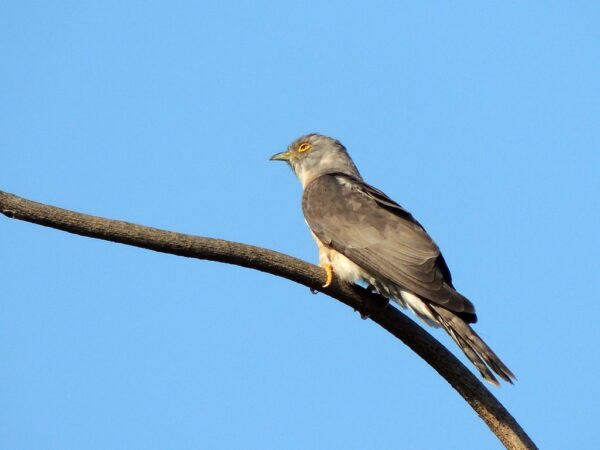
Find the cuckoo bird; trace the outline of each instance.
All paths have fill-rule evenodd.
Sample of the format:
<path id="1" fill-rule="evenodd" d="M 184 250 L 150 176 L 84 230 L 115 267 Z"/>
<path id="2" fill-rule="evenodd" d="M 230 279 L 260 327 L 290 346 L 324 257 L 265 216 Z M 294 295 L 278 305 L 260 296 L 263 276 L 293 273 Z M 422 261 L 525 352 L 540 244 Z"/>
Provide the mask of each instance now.
<path id="1" fill-rule="evenodd" d="M 477 321 L 474 305 L 454 288 L 449 269 L 438 247 L 420 223 L 406 210 L 381 191 L 365 183 L 345 148 L 338 140 L 318 134 L 309 134 L 295 140 L 285 151 L 272 156 L 271 160 L 286 161 L 294 171 L 303 186 L 302 207 L 307 224 L 319 249 L 320 264 L 327 272 L 326 289 L 334 278 L 351 283 L 365 282 L 382 294 L 414 312 L 418 317 L 431 326 L 443 328 L 480 372 L 483 378 L 498 386 L 496 375 L 510 383 L 516 377 L 469 325 Z"/>

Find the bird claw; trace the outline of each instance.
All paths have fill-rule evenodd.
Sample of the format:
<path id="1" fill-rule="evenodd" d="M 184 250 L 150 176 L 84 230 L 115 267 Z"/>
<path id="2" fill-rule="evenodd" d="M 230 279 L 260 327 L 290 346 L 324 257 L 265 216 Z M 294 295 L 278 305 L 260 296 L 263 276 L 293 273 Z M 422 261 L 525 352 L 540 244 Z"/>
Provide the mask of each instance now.
<path id="1" fill-rule="evenodd" d="M 329 287 L 332 284 L 334 276 L 332 264 L 326 264 L 324 267 L 327 276 L 325 284 L 321 287 L 325 288 Z"/>

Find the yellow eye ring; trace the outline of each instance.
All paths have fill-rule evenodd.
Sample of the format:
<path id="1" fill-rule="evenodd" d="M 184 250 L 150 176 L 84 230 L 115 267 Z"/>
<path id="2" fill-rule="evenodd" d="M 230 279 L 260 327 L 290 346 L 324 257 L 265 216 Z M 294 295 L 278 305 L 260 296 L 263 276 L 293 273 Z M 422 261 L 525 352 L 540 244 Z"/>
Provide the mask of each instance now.
<path id="1" fill-rule="evenodd" d="M 299 145 L 297 150 L 300 154 L 301 153 L 308 151 L 312 148 L 312 145 L 309 143 L 303 143 Z"/>

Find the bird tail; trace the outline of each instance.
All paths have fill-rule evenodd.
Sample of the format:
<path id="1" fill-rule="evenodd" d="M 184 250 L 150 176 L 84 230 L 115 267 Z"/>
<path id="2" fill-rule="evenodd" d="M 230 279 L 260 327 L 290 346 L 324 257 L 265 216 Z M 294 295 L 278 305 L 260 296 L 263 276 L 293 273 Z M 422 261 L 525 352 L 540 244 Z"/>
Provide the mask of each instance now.
<path id="1" fill-rule="evenodd" d="M 468 358 L 480 372 L 483 378 L 487 381 L 497 386 L 499 385 L 498 381 L 494 373 L 504 380 L 512 384 L 516 377 L 491 349 L 464 320 L 451 311 L 437 305 L 429 304 L 438 323 L 443 327 Z"/>

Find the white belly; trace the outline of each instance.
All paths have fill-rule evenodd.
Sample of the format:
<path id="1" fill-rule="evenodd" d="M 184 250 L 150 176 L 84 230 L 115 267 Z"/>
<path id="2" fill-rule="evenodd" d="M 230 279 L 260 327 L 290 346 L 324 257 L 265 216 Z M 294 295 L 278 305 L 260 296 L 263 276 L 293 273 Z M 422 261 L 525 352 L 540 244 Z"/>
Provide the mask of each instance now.
<path id="1" fill-rule="evenodd" d="M 366 273 L 356 264 L 340 253 L 334 250 L 329 250 L 328 258 L 333 269 L 333 271 L 336 277 L 347 282 L 354 283 L 367 277 Z"/>
<path id="2" fill-rule="evenodd" d="M 336 278 L 351 283 L 355 283 L 360 280 L 367 278 L 366 273 L 357 265 L 340 253 L 324 245 L 312 231 L 310 231 L 317 245 L 319 252 L 319 266 L 324 267 L 327 265 L 331 265 Z"/>

